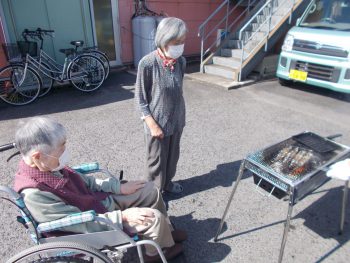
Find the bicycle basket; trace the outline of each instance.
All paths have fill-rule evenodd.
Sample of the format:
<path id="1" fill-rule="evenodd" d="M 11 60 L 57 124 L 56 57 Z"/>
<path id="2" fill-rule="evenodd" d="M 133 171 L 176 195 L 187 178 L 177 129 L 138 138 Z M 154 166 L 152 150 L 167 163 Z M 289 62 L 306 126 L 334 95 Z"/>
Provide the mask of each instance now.
<path id="1" fill-rule="evenodd" d="M 7 44 L 2 44 L 3 49 L 6 57 L 7 61 L 12 62 L 21 61 L 21 54 L 16 43 L 5 43 Z"/>
<path id="2" fill-rule="evenodd" d="M 37 42 L 31 41 L 17 41 L 17 44 L 22 57 L 25 57 L 27 53 L 28 54 L 33 57 L 36 57 L 38 53 L 38 47 Z"/>

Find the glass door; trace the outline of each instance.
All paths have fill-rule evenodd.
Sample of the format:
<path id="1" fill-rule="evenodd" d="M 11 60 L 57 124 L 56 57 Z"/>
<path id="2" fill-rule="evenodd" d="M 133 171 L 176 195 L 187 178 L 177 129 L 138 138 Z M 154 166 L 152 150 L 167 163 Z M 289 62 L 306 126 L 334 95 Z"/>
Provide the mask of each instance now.
<path id="1" fill-rule="evenodd" d="M 118 8 L 118 1 L 114 0 L 90 0 L 90 4 L 92 20 L 93 28 L 95 37 L 95 41 L 97 45 L 100 50 L 106 52 L 110 60 L 111 66 L 116 65 L 121 65 L 120 52 L 120 46 L 121 44 L 120 39 Z"/>

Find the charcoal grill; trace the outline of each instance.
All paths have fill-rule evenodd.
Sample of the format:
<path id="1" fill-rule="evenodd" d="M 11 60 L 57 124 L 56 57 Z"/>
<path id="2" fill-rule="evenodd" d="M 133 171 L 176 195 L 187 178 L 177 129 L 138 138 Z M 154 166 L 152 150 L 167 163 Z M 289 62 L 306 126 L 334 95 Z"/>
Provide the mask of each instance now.
<path id="1" fill-rule="evenodd" d="M 214 240 L 216 242 L 218 236 L 221 232 L 227 212 L 231 204 L 232 200 L 243 174 L 246 169 L 252 172 L 257 189 L 261 188 L 268 192 L 268 196 L 272 195 L 278 198 L 289 197 L 289 202 L 288 209 L 280 251 L 278 262 L 282 262 L 283 254 L 286 242 L 287 234 L 289 229 L 293 206 L 303 198 L 326 182 L 330 178 L 326 176 L 326 172 L 331 165 L 346 158 L 350 153 L 350 147 L 337 143 L 332 140 L 337 136 L 332 136 L 325 138 L 311 132 L 303 132 L 271 146 L 248 155 L 241 163 L 238 176 L 231 193 L 228 202 L 221 220 L 220 225 Z M 345 182 L 340 223 L 340 233 L 342 233 L 344 225 L 346 203 L 349 184 L 349 180 Z"/>

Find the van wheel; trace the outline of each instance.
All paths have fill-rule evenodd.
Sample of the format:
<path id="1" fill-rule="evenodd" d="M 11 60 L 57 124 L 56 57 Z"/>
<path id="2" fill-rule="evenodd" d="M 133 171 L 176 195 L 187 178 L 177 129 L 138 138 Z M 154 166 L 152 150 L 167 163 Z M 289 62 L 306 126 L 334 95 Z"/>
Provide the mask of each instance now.
<path id="1" fill-rule="evenodd" d="M 279 84 L 282 86 L 288 87 L 292 85 L 293 82 L 289 80 L 281 79 L 283 78 L 278 78 Z"/>

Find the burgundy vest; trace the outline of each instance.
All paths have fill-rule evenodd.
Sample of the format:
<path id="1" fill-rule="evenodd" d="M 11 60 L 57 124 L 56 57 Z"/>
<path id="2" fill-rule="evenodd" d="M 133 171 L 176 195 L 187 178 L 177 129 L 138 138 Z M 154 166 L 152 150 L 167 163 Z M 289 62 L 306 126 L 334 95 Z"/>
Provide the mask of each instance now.
<path id="1" fill-rule="evenodd" d="M 14 188 L 18 193 L 27 188 L 36 188 L 40 190 L 49 192 L 57 196 L 68 205 L 71 205 L 79 208 L 82 212 L 90 210 L 94 210 L 97 213 L 104 213 L 108 210 L 102 205 L 101 201 L 107 198 L 111 193 L 99 192 L 94 192 L 87 187 L 80 175 L 68 167 L 66 167 L 60 171 L 63 177 L 59 177 L 52 174 L 52 172 L 42 172 L 36 168 L 29 167 L 23 160 L 19 163 L 19 169 L 15 176 Z"/>

